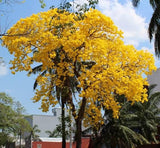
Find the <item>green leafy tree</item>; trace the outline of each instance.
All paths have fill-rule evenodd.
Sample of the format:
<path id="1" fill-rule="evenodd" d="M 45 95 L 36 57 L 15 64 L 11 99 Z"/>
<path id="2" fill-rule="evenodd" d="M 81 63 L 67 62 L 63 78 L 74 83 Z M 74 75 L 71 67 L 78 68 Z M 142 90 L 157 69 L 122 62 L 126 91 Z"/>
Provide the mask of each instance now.
<path id="1" fill-rule="evenodd" d="M 13 142 L 14 138 L 13 140 L 13 136 L 12 138 L 8 133 L 2 132 L 0 132 L 0 147 L 1 148 L 1 146 L 5 146 L 8 142 L 9 143 Z"/>
<path id="2" fill-rule="evenodd" d="M 8 95 L 4 93 L 0 93 L 0 133 L 1 135 L 5 135 L 3 139 L 6 139 L 6 140 L 7 143 L 8 140 L 7 139 L 12 139 L 10 141 L 15 137 L 18 136 L 20 137 L 20 141 L 21 141 L 21 137 L 24 132 L 29 130 L 30 126 L 28 122 L 24 119 L 24 115 L 22 114 L 24 109 L 23 108 L 20 104 L 19 102 L 14 102 L 12 98 Z M 0 145 L 2 145 L 7 144 L 3 142 L 5 141 L 5 140 L 3 140 L 3 141 Z M 13 138 L 9 138 L 11 137 L 8 135 L 12 135 Z"/>
<path id="3" fill-rule="evenodd" d="M 12 122 L 13 124 L 12 120 L 14 116 L 14 113 L 12 109 L 13 102 L 12 98 L 4 93 L 0 93 L 0 122 L 1 120 L 0 124 L 0 128 L 1 128 L 3 132 L 7 127 L 8 131 L 10 127 L 11 128 L 12 126 Z"/>

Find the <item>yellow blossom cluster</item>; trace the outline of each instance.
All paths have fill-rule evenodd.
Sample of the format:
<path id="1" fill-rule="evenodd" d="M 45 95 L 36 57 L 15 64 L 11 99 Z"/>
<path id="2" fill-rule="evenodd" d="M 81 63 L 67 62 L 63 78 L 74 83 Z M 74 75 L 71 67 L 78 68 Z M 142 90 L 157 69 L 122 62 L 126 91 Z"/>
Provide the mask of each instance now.
<path id="1" fill-rule="evenodd" d="M 100 11 L 91 9 L 82 16 L 81 20 L 78 15 L 73 13 L 56 9 L 52 9 L 48 11 L 36 14 L 24 19 L 19 20 L 15 25 L 8 30 L 8 36 L 2 37 L 2 45 L 8 48 L 9 52 L 14 55 L 14 59 L 11 61 L 13 73 L 19 71 L 26 71 L 31 72 L 35 62 L 42 64 L 41 72 L 46 71 L 44 76 L 39 75 L 38 79 L 37 79 L 39 86 L 35 94 L 34 101 L 42 100 L 42 107 L 43 111 L 47 111 L 50 105 L 55 105 L 57 102 L 52 92 L 55 87 L 57 86 L 61 88 L 68 86 L 65 81 L 71 78 L 75 78 L 81 91 L 79 94 L 79 101 L 86 97 L 87 102 L 86 117 L 93 117 L 87 122 L 93 122 L 97 123 L 102 122 L 101 117 L 101 109 L 104 108 L 113 110 L 113 116 L 118 118 L 120 104 L 114 97 L 115 94 L 125 95 L 128 100 L 133 102 L 138 101 L 143 102 L 147 100 L 146 90 L 143 85 L 148 85 L 147 80 L 143 76 L 144 74 L 149 75 L 155 68 L 153 55 L 143 50 L 138 51 L 132 45 L 125 45 L 122 40 L 123 34 L 114 24 L 110 18 L 102 14 Z M 98 100 L 99 107 L 95 106 Z"/>

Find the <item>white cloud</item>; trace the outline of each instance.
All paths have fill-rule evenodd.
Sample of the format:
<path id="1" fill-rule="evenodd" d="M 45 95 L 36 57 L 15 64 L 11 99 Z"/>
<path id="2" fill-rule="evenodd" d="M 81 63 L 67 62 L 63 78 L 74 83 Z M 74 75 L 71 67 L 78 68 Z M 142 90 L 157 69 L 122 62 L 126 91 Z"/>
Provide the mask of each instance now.
<path id="1" fill-rule="evenodd" d="M 130 44 L 134 44 L 132 45 L 138 46 L 140 42 L 144 42 L 144 41 L 148 40 L 147 33 L 147 23 L 145 22 L 145 18 L 142 17 L 137 14 L 130 1 L 125 0 L 124 4 L 122 4 L 117 0 L 100 0 L 99 3 L 99 7 L 102 13 L 106 15 L 106 16 L 110 16 L 111 18 L 118 27 L 124 32 L 124 39 L 125 43 Z"/>
<path id="2" fill-rule="evenodd" d="M 7 75 L 8 71 L 6 66 L 4 65 L 0 65 L 0 76 L 2 76 Z"/>
<path id="3" fill-rule="evenodd" d="M 147 30 L 147 23 L 145 22 L 145 18 L 142 17 L 138 15 L 132 5 L 131 1 L 127 0 L 122 0 L 124 1 L 122 5 L 119 0 L 99 0 L 99 2 L 98 6 L 100 11 L 107 16 L 111 17 L 117 27 L 118 26 L 124 33 L 124 40 L 126 44 L 132 44 L 137 47 L 141 42 L 143 42 L 148 41 Z M 82 4 L 88 2 L 85 0 L 75 0 L 74 2 L 77 4 Z"/>

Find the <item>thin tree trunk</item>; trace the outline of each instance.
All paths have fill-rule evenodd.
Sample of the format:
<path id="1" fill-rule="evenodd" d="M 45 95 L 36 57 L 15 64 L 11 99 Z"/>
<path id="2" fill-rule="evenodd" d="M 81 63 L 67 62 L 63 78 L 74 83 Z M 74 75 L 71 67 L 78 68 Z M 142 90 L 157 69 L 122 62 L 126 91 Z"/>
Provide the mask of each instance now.
<path id="1" fill-rule="evenodd" d="M 69 112 L 69 120 L 70 118 L 69 123 L 69 128 L 70 132 L 69 130 L 70 138 L 70 148 L 72 148 L 72 121 L 71 117 L 72 119 L 71 114 L 71 109 Z"/>
<path id="2" fill-rule="evenodd" d="M 22 148 L 21 141 L 22 136 L 21 129 L 20 131 L 20 148 Z"/>
<path id="3" fill-rule="evenodd" d="M 82 122 L 81 121 L 77 121 L 76 124 L 76 148 L 81 148 L 81 144 L 82 130 Z"/>
<path id="4" fill-rule="evenodd" d="M 82 103 L 78 114 L 78 118 L 76 120 L 76 148 L 81 148 L 81 144 L 82 130 L 82 122 L 84 115 L 86 104 L 86 100 L 85 96 L 82 100 Z"/>
<path id="5" fill-rule="evenodd" d="M 62 99 L 62 115 L 61 113 L 62 119 L 62 148 L 66 148 L 66 137 L 65 124 L 65 109 L 64 105 L 65 105 L 63 98 Z"/>

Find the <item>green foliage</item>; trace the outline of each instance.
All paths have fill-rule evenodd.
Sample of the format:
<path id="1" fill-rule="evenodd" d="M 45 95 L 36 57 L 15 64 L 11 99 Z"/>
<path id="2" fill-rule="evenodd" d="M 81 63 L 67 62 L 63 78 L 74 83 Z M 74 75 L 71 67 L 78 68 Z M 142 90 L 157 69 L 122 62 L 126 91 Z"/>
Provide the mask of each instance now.
<path id="1" fill-rule="evenodd" d="M 0 135 L 4 138 L 1 138 L 0 145 L 3 145 L 7 143 L 12 141 L 14 137 L 13 136 L 21 135 L 26 131 L 27 131 L 31 128 L 30 127 L 29 123 L 25 120 L 23 114 L 21 113 L 24 113 L 24 109 L 19 102 L 15 102 L 10 96 L 5 93 L 0 93 Z M 12 136 L 11 138 L 9 135 L 13 135 Z"/>
<path id="2" fill-rule="evenodd" d="M 44 0 L 39 0 L 40 4 L 41 4 L 41 8 L 45 8 L 46 7 L 46 3 L 45 5 Z"/>
<path id="3" fill-rule="evenodd" d="M 4 93 L 0 93 L 0 120 L 1 120 L 0 124 L 0 128 L 11 127 L 12 123 L 12 119 L 14 117 L 14 113 L 12 109 L 13 102 L 12 98 Z M 10 118 L 11 116 L 12 118 Z"/>
<path id="4" fill-rule="evenodd" d="M 88 0 L 82 4 L 79 4 L 73 0 L 59 0 L 60 4 L 59 5 L 59 9 L 65 10 L 64 9 L 68 11 L 74 11 L 76 13 L 83 13 L 89 10 L 89 8 L 91 8 L 95 9 L 97 4 L 98 4 L 99 0 Z M 39 0 L 40 4 L 41 4 L 41 8 L 47 7 L 46 6 L 45 1 L 43 0 Z M 53 6 L 50 7 L 51 9 L 55 7 Z"/>
<path id="5" fill-rule="evenodd" d="M 83 5 L 77 4 L 75 5 L 77 9 L 77 13 L 82 12 L 84 13 L 85 12 L 89 10 L 89 8 L 91 8 L 95 9 L 97 4 L 98 4 L 99 0 L 87 0 L 87 3 L 81 4 Z"/>
<path id="6" fill-rule="evenodd" d="M 134 127 L 131 128 L 138 129 L 140 134 L 144 136 L 148 141 L 157 143 L 156 137 L 157 133 L 157 128 L 159 120 L 160 108 L 159 110 L 158 105 L 160 102 L 160 92 L 152 93 L 154 92 L 152 92 L 156 85 L 151 85 L 148 89 L 148 102 L 144 102 L 143 104 L 139 102 L 137 102 L 132 106 L 131 106 L 129 110 L 133 112 L 136 115 L 135 120 L 137 121 L 137 125 Z"/>
<path id="7" fill-rule="evenodd" d="M 40 131 L 42 130 L 38 129 L 38 125 L 34 125 L 32 129 L 31 127 L 31 134 L 33 141 L 35 141 L 39 139 L 39 137 L 38 133 L 42 132 Z"/>
<path id="8" fill-rule="evenodd" d="M 6 133 L 0 132 L 0 146 L 3 145 L 3 146 L 7 143 L 9 143 L 13 141 L 13 138 L 8 135 L 10 134 Z"/>
<path id="9" fill-rule="evenodd" d="M 25 136 L 25 146 L 26 148 L 31 147 L 31 141 L 39 141 L 39 135 L 36 133 L 40 133 L 40 130 L 38 129 L 38 125 L 34 125 L 33 127 L 30 127 L 30 129 Z M 31 118 L 27 116 L 26 118 Z"/>
<path id="10" fill-rule="evenodd" d="M 121 100 L 122 106 L 121 110 L 120 111 L 120 115 L 118 119 L 113 118 L 112 113 L 112 111 L 108 110 L 105 111 L 105 121 L 100 133 L 100 136 L 96 136 L 99 131 L 95 131 L 95 142 L 94 144 L 96 148 L 97 146 L 105 143 L 107 146 L 111 146 L 115 148 L 116 146 L 126 148 L 130 147 L 131 148 L 135 148 L 139 145 L 145 144 L 148 143 L 157 143 L 156 137 L 157 133 L 157 126 L 159 122 L 159 118 L 160 110 L 157 105 L 160 103 L 160 92 L 153 93 L 153 89 L 154 89 L 156 85 L 151 85 L 148 89 L 148 102 L 141 103 L 139 102 L 134 103 L 136 104 L 131 105 L 131 103 L 126 101 L 126 99 L 123 95 L 119 97 L 117 94 L 117 99 Z"/>
<path id="11" fill-rule="evenodd" d="M 55 130 L 51 131 L 46 131 L 46 132 L 49 136 L 50 137 L 57 138 L 58 137 L 62 137 L 62 126 L 61 125 L 57 125 Z"/>

